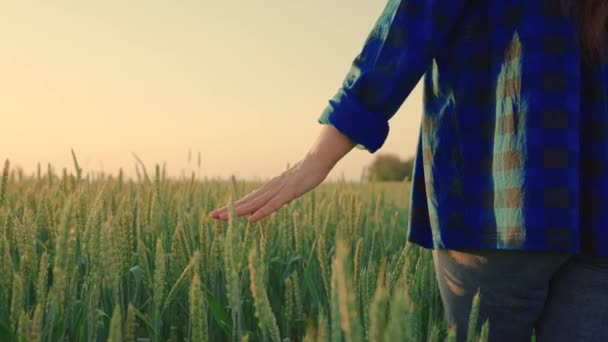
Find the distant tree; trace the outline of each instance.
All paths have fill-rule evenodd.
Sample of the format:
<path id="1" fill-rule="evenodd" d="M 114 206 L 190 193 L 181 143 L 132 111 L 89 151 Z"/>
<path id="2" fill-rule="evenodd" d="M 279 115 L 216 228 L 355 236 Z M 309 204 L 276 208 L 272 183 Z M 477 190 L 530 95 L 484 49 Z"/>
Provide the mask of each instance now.
<path id="1" fill-rule="evenodd" d="M 364 176 L 368 181 L 403 181 L 412 177 L 414 159 L 412 158 L 405 160 L 401 160 L 396 154 L 378 154 L 370 166 L 365 169 Z"/>

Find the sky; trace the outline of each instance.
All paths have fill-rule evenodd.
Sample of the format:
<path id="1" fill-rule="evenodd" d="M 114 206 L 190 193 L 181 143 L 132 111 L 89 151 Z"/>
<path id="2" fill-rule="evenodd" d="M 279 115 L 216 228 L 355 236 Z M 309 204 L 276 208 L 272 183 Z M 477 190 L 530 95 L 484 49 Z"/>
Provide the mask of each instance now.
<path id="1" fill-rule="evenodd" d="M 224 1 L 198 0 L 167 1 L 143 0 L 70 1 L 66 0 L 42 1 L 0 1 L 0 160 L 7 158 L 29 173 L 35 171 L 37 163 L 51 163 L 55 169 L 73 169 L 70 149 L 74 149 L 83 170 L 116 173 L 121 166 L 128 174 L 134 175 L 134 153 L 152 170 L 155 164 L 166 164 L 168 174 L 176 177 L 196 171 L 199 176 L 227 178 L 232 174 L 241 179 L 265 179 L 279 174 L 304 156 L 322 127 L 316 120 L 339 87 L 386 1 L 352 0 L 319 0 L 297 1 L 273 0 Z M 422 112 L 422 92 L 419 84 L 390 122 L 390 135 L 379 153 L 393 153 L 405 158 L 414 157 Z M 327 179 L 359 180 L 363 167 L 370 164 L 376 155 L 355 148 L 335 166 Z M 196 157 L 200 151 L 202 168 L 196 166 Z M 193 159 L 188 162 L 189 150 Z"/>

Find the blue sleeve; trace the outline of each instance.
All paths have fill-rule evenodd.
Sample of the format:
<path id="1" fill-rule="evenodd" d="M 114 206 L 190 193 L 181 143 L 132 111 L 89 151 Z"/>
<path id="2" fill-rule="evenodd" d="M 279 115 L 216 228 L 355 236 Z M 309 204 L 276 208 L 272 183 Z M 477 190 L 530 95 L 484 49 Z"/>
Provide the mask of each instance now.
<path id="1" fill-rule="evenodd" d="M 340 88 L 318 119 L 319 123 L 332 125 L 348 137 L 361 149 L 366 149 L 371 153 L 375 152 L 384 144 L 389 132 L 388 120 L 395 114 L 422 76 L 432 61 L 435 54 L 464 10 L 468 0 L 389 0 L 381 15 L 366 40 L 362 50 L 355 59 Z"/>

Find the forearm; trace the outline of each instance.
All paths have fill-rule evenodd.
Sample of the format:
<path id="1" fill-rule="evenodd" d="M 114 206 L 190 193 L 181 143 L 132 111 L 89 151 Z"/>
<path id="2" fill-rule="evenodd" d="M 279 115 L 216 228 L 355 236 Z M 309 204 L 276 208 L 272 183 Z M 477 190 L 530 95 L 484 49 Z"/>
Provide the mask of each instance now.
<path id="1" fill-rule="evenodd" d="M 322 125 L 320 132 L 305 158 L 306 161 L 316 164 L 322 171 L 329 172 L 334 167 L 336 163 L 352 150 L 356 144 L 350 140 L 347 136 L 338 131 L 336 128 L 331 125 Z"/>

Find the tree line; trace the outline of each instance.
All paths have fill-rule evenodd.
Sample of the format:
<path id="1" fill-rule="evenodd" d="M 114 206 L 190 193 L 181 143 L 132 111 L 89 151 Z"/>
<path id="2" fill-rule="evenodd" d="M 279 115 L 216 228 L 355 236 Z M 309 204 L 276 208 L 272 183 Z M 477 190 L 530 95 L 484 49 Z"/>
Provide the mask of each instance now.
<path id="1" fill-rule="evenodd" d="M 413 172 L 414 159 L 413 157 L 403 160 L 398 155 L 386 153 L 384 154 L 378 154 L 370 165 L 365 168 L 363 172 L 363 179 L 370 181 L 402 181 L 411 180 Z"/>

